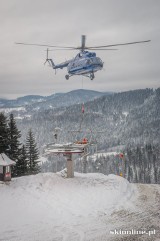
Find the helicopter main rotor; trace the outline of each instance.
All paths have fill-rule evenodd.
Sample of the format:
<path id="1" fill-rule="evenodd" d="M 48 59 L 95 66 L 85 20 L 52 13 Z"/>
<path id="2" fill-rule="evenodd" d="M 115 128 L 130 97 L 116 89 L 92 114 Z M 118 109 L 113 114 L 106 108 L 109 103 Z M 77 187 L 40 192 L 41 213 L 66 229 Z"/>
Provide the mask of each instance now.
<path id="1" fill-rule="evenodd" d="M 82 35 L 81 38 L 81 45 L 80 47 L 66 46 L 58 46 L 45 44 L 29 43 L 16 42 L 15 44 L 26 45 L 36 46 L 49 47 L 54 48 L 54 50 L 81 50 L 79 51 L 84 52 L 86 50 L 104 50 L 102 51 L 107 50 L 107 51 L 110 50 L 118 50 L 116 49 L 112 49 L 109 47 L 119 46 L 130 45 L 142 43 L 150 42 L 151 40 L 138 41 L 132 42 L 123 43 L 113 44 L 98 46 L 87 46 L 85 45 L 86 41 L 86 35 Z"/>

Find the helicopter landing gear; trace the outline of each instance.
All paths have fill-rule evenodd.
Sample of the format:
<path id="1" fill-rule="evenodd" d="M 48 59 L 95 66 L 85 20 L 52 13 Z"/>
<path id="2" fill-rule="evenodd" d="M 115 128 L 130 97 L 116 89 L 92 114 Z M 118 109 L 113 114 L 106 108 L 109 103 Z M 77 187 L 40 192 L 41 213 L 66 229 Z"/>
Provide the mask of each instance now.
<path id="1" fill-rule="evenodd" d="M 66 80 L 70 79 L 69 78 L 69 75 L 65 75 Z"/>
<path id="2" fill-rule="evenodd" d="M 91 73 L 90 75 L 90 79 L 93 80 L 95 78 L 94 73 Z"/>

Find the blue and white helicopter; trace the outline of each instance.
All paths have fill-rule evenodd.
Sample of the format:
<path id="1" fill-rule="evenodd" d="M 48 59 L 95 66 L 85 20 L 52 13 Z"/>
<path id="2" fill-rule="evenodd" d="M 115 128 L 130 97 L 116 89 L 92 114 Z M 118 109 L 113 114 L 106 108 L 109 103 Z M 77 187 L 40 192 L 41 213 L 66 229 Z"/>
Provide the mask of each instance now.
<path id="1" fill-rule="evenodd" d="M 108 45 L 100 46 L 93 46 L 87 47 L 85 44 L 86 40 L 86 36 L 82 35 L 81 41 L 81 45 L 80 47 L 76 47 L 56 46 L 43 44 L 39 44 L 19 43 L 15 43 L 18 44 L 29 45 L 42 46 L 54 48 L 54 50 L 79 50 L 80 52 L 73 58 L 67 61 L 63 62 L 59 64 L 55 64 L 53 60 L 50 58 L 48 56 L 49 49 L 47 49 L 47 56 L 45 64 L 47 61 L 51 67 L 55 70 L 58 69 L 62 69 L 65 67 L 67 67 L 68 74 L 64 76 L 67 80 L 72 76 L 76 75 L 80 75 L 88 77 L 92 80 L 93 80 L 95 76 L 94 73 L 102 69 L 103 67 L 103 61 L 98 57 L 97 57 L 95 52 L 91 52 L 89 51 L 96 50 L 118 50 L 116 49 L 110 49 L 110 47 L 135 44 L 149 42 L 150 40 L 141 41 L 135 42 L 124 43 Z"/>

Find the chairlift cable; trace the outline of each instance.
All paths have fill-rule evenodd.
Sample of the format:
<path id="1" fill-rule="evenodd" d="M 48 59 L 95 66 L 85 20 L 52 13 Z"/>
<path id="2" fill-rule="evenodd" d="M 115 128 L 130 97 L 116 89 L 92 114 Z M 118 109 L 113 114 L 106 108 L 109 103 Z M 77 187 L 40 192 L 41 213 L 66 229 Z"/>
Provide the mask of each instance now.
<path id="1" fill-rule="evenodd" d="M 82 76 L 82 91 L 83 89 L 83 74 Z"/>

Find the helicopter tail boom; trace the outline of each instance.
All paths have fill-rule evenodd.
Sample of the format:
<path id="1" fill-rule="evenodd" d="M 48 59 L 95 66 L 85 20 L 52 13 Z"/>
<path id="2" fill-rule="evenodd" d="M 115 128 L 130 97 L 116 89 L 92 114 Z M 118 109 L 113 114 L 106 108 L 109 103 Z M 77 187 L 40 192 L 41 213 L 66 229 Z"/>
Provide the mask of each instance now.
<path id="1" fill-rule="evenodd" d="M 44 64 L 47 62 L 48 62 L 50 66 L 54 69 L 64 69 L 62 68 L 67 67 L 71 60 L 66 61 L 62 63 L 56 65 L 51 58 L 48 58 L 48 55 L 49 49 L 47 49 L 47 53 L 46 60 Z"/>

